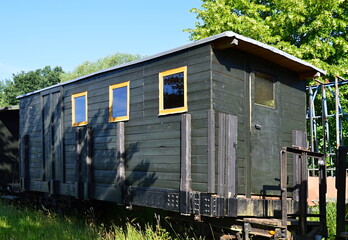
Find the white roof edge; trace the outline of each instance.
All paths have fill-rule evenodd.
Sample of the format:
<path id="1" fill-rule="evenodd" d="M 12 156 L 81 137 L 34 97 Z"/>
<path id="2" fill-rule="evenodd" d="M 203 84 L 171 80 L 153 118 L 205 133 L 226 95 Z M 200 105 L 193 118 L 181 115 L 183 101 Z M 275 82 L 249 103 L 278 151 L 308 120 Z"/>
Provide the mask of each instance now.
<path id="1" fill-rule="evenodd" d="M 225 37 L 234 37 L 239 40 L 244 41 L 263 48 L 294 61 L 306 66 L 310 67 L 326 76 L 326 71 L 318 68 L 307 62 L 276 48 L 247 37 L 243 36 L 231 31 L 227 31 L 222 33 L 206 38 L 172 49 L 153 55 L 140 59 L 129 62 L 112 67 L 94 72 L 62 83 L 57 84 L 25 94 L 18 96 L 17 99 L 18 99 L 38 93 L 53 88 L 66 85 L 83 79 L 97 75 L 103 73 L 115 70 L 137 64 L 158 58 L 166 55 L 197 46 L 214 41 L 214 40 L 219 39 Z"/>

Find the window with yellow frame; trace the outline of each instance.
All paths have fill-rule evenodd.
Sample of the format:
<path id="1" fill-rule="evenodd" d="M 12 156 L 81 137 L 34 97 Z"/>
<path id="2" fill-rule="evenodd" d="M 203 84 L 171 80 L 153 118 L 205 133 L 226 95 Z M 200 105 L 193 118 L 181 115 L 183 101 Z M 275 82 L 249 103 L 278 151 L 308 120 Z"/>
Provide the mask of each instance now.
<path id="1" fill-rule="evenodd" d="M 72 95 L 71 99 L 72 103 L 72 126 L 78 126 L 87 125 L 88 123 L 88 107 L 87 92 L 80 92 L 82 93 L 77 93 Z"/>
<path id="2" fill-rule="evenodd" d="M 188 110 L 187 103 L 187 66 L 169 70 L 159 73 L 159 115 L 163 115 L 179 113 L 185 112 Z"/>
<path id="3" fill-rule="evenodd" d="M 125 121 L 129 120 L 129 106 L 130 102 L 129 85 L 129 81 L 109 86 L 109 121 L 112 122 Z"/>

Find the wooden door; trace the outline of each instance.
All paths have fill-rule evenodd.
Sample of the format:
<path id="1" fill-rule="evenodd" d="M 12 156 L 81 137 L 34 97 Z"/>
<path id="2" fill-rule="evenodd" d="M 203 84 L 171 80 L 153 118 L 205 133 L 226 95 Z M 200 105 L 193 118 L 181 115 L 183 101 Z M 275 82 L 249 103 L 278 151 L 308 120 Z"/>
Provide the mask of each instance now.
<path id="1" fill-rule="evenodd" d="M 251 193 L 259 195 L 273 195 L 277 193 L 279 188 L 279 179 L 275 176 L 279 176 L 279 153 L 281 148 L 280 143 L 281 125 L 281 121 L 278 84 L 274 76 L 256 72 L 252 74 L 251 81 L 252 81 L 251 88 L 251 124 L 250 128 L 251 138 Z"/>

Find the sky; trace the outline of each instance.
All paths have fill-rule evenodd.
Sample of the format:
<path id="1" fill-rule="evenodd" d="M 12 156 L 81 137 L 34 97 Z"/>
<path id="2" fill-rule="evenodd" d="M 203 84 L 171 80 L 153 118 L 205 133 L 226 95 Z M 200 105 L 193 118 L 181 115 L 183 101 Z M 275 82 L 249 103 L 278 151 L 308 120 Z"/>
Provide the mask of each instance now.
<path id="1" fill-rule="evenodd" d="M 13 74 L 23 71 L 30 71 L 49 66 L 53 67 L 60 66 L 67 72 L 71 71 L 80 64 L 88 60 L 94 61 L 100 58 L 120 52 L 148 56 L 172 49 L 190 43 L 189 33 L 183 32 L 183 29 L 194 28 L 197 21 L 195 13 L 190 13 L 191 8 L 201 8 L 202 0 L 58 0 L 16 0 L 12 1 L 0 0 L 0 80 L 11 79 Z"/>

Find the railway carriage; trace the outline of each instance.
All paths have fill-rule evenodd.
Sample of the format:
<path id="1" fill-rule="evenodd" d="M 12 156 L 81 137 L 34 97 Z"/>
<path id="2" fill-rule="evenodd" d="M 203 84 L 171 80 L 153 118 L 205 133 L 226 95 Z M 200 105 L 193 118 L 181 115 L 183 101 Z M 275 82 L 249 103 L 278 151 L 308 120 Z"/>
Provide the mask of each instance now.
<path id="1" fill-rule="evenodd" d="M 41 192 L 53 195 L 62 195 L 80 199 L 90 199 L 157 208 L 192 216 L 227 217 L 276 217 L 281 210 L 280 189 L 280 168 L 279 152 L 283 146 L 300 145 L 299 135 L 305 131 L 306 79 L 326 73 L 323 70 L 275 48 L 232 32 L 226 32 L 162 53 L 100 71 L 66 82 L 20 96 L 20 130 L 21 182 L 23 190 Z M 288 189 L 296 189 L 296 169 L 293 161 L 287 161 Z M 287 214 L 298 213 L 298 199 L 289 193 Z"/>

